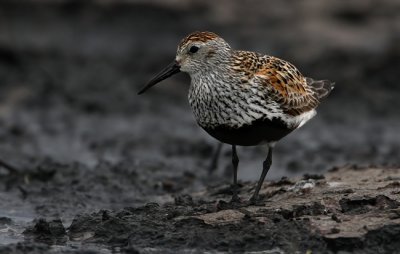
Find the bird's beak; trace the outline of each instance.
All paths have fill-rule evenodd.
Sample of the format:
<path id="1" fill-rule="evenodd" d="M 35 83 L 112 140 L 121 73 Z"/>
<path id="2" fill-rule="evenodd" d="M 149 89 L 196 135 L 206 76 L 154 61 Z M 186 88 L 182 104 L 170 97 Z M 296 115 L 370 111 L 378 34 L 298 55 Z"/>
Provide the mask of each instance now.
<path id="1" fill-rule="evenodd" d="M 143 93 L 150 88 L 163 80 L 175 74 L 180 72 L 180 66 L 178 62 L 174 60 L 174 61 L 165 68 L 152 79 L 138 92 L 139 95 Z"/>

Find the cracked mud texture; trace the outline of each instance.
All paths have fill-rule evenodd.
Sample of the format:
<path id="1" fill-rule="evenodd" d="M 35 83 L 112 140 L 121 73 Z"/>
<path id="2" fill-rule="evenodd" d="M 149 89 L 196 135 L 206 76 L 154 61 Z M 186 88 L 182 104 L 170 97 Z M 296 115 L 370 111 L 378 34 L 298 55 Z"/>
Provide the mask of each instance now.
<path id="1" fill-rule="evenodd" d="M 397 171 L 400 155 L 400 135 L 398 71 L 400 67 L 400 4 L 396 0 L 374 1 L 356 0 L 345 4 L 332 1 L 254 1 L 254 5 L 228 1 L 192 1 L 188 3 L 175 0 L 161 1 L 92 1 L 88 3 L 64 0 L 56 3 L 33 1 L 1 1 L 0 6 L 0 157 L 20 170 L 12 173 L 0 167 L 0 253 L 113 253 L 161 252 L 218 250 L 235 252 L 265 250 L 291 253 L 296 250 L 303 252 L 309 249 L 324 252 L 346 251 L 351 252 L 391 253 L 398 248 L 398 191 L 400 179 Z M 209 177 L 206 170 L 217 143 L 196 125 L 187 103 L 188 77 L 182 74 L 166 81 L 139 98 L 135 93 L 148 79 L 173 59 L 177 43 L 184 35 L 195 30 L 209 30 L 217 32 L 236 48 L 252 50 L 277 56 L 289 60 L 308 76 L 336 81 L 336 89 L 321 106 L 316 117 L 302 128 L 289 136 L 276 147 L 264 194 L 265 206 L 231 208 L 229 203 L 231 172 L 230 148 L 223 146 L 218 170 Z M 265 150 L 258 148 L 238 148 L 240 160 L 239 173 L 242 196 L 246 199 L 260 173 Z M 338 172 L 324 173 L 336 165 Z M 303 180 L 295 178 L 306 174 Z M 341 167 L 347 164 L 355 167 Z"/>

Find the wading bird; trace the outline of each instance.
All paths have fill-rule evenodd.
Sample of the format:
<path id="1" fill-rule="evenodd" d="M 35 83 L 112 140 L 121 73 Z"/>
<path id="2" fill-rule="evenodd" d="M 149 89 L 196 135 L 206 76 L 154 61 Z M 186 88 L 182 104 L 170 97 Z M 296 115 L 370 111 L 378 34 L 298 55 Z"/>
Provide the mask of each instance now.
<path id="1" fill-rule="evenodd" d="M 234 50 L 224 39 L 212 32 L 194 32 L 183 39 L 177 49 L 175 60 L 151 80 L 139 93 L 140 94 L 161 81 L 179 72 L 185 72 L 190 75 L 191 83 L 188 96 L 189 102 L 197 122 L 206 132 L 221 142 L 232 145 L 233 181 L 233 192 L 232 201 L 239 201 L 237 185 L 237 173 L 239 160 L 235 146 L 250 146 L 265 145 L 269 147 L 267 157 L 263 163 L 263 170 L 253 195 L 249 201 L 257 202 L 259 192 L 266 175 L 272 163 L 272 153 L 274 145 L 281 139 L 304 124 L 315 116 L 317 107 L 322 99 L 328 96 L 335 84 L 327 80 L 314 80 L 303 76 L 295 66 L 288 62 L 278 58 L 253 52 Z"/>

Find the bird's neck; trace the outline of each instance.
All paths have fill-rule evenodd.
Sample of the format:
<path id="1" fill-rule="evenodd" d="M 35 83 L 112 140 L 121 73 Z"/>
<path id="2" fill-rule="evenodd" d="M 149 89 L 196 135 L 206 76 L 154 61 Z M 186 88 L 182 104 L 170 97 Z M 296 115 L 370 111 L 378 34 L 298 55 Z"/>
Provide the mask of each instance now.
<path id="1" fill-rule="evenodd" d="M 218 86 L 223 85 L 223 83 L 229 82 L 232 77 L 231 73 L 229 70 L 229 64 L 221 62 L 211 67 L 205 67 L 200 71 L 190 75 L 191 79 L 191 90 L 192 92 L 208 94 L 208 96 L 216 96 L 218 91 Z"/>
<path id="2" fill-rule="evenodd" d="M 195 88 L 202 89 L 203 88 L 212 92 L 213 88 L 216 88 L 216 84 L 221 82 L 228 81 L 227 78 L 232 77 L 231 65 L 232 57 L 230 51 L 228 51 L 223 54 L 219 53 L 219 58 L 210 59 L 202 68 L 199 68 L 197 72 L 190 74 L 192 83 L 192 85 Z"/>

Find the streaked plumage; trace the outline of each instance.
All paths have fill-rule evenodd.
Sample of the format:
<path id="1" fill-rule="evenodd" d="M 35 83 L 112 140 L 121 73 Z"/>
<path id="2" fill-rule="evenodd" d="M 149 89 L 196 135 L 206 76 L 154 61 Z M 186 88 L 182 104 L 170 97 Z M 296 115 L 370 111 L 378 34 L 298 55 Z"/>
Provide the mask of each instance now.
<path id="1" fill-rule="evenodd" d="M 140 93 L 169 76 L 180 71 L 187 72 L 191 78 L 191 84 L 188 97 L 191 108 L 199 125 L 219 141 L 233 145 L 233 157 L 237 157 L 235 145 L 250 146 L 264 144 L 269 144 L 270 151 L 263 170 L 264 177 L 269 167 L 272 152 L 272 148 L 276 142 L 314 117 L 316 113 L 316 108 L 322 99 L 326 97 L 333 88 L 333 83 L 326 80 L 318 81 L 304 77 L 294 65 L 278 58 L 253 52 L 232 50 L 228 43 L 216 34 L 209 32 L 195 32 L 184 38 L 178 46 L 175 62 L 152 80 Z M 253 200 L 257 198 L 259 188 L 263 180 L 262 176 L 257 187 Z M 236 175 L 237 164 L 234 160 L 235 174 Z"/>

